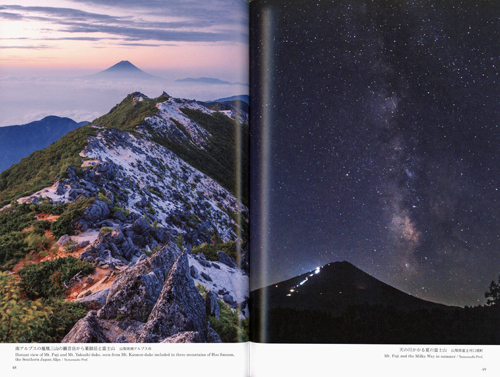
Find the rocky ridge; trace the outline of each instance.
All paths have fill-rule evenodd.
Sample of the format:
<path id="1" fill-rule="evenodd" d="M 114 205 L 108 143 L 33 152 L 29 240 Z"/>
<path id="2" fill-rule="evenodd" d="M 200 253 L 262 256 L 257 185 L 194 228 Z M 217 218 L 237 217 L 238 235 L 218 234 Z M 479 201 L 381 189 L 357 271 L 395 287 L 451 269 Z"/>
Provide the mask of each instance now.
<path id="1" fill-rule="evenodd" d="M 110 342 L 114 343 L 135 342 L 220 342 L 220 338 L 210 326 L 207 320 L 206 304 L 189 274 L 189 266 L 187 252 L 181 252 L 173 243 L 164 246 L 149 258 L 144 260 L 129 268 L 114 281 L 109 290 L 103 307 L 98 310 L 90 310 L 86 317 L 78 321 L 62 342 L 67 343 Z"/>
<path id="2" fill-rule="evenodd" d="M 210 307 L 208 315 L 219 316 L 218 298 L 234 309 L 241 308 L 243 317 L 247 315 L 248 275 L 225 253 L 219 252 L 219 262 L 208 262 L 201 253 L 196 256 L 190 255 L 191 246 L 211 242 L 214 237 L 222 241 L 239 241 L 241 221 L 248 222 L 248 210 L 236 197 L 214 180 L 184 161 L 169 149 L 153 141 L 151 130 L 172 142 L 189 143 L 193 148 L 204 149 L 212 136 L 209 132 L 182 113 L 181 108 L 186 107 L 210 114 L 215 112 L 194 101 L 174 99 L 163 93 L 166 101 L 157 104 L 158 114 L 145 120 L 133 133 L 94 124 L 95 135 L 88 138 L 86 148 L 79 153 L 83 160 L 81 166 L 69 166 L 56 183 L 28 197 L 20 198 L 19 202 L 46 203 L 48 199 L 53 204 L 88 200 L 89 205 L 70 224 L 77 234 L 60 237 L 59 246 L 72 250 L 80 250 L 78 257 L 110 272 L 95 287 L 109 279 L 114 283 L 104 289 L 92 289 L 93 280 L 83 285 L 89 289 L 78 294 L 78 300 L 90 310 L 86 317 L 79 321 L 65 338 L 64 342 L 189 342 L 221 341 L 208 324 L 206 308 Z M 200 284 L 208 288 L 210 302 L 206 304 L 194 284 Z M 148 98 L 140 93 L 132 93 L 134 104 Z M 186 248 L 182 253 L 175 243 L 180 235 Z M 224 115 L 242 117 L 238 110 L 228 111 Z M 248 267 L 247 260 L 240 259 L 240 266 Z M 199 271 L 195 279 L 193 269 Z"/>

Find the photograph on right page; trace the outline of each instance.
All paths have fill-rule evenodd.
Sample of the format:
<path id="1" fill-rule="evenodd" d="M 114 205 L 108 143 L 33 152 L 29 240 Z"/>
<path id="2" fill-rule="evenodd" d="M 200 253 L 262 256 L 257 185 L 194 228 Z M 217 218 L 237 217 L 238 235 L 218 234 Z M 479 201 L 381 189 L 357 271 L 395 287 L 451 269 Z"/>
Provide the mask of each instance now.
<path id="1" fill-rule="evenodd" d="M 258 0 L 251 2 L 251 242 L 251 341 L 267 343 L 444 344 L 500 345 L 500 44 L 500 3 L 493 1 L 412 1 L 393 0 L 326 1 Z"/>

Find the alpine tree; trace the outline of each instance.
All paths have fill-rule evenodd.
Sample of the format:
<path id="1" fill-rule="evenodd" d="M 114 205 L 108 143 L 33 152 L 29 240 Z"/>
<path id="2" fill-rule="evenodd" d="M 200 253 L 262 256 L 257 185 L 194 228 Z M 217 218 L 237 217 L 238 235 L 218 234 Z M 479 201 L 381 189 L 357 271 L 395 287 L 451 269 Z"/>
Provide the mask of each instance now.
<path id="1" fill-rule="evenodd" d="M 495 281 L 492 281 L 489 286 L 489 291 L 485 292 L 485 298 L 487 298 L 486 306 L 496 306 L 496 305 L 500 306 L 500 274 L 499 276 L 498 283 L 495 283 Z"/>

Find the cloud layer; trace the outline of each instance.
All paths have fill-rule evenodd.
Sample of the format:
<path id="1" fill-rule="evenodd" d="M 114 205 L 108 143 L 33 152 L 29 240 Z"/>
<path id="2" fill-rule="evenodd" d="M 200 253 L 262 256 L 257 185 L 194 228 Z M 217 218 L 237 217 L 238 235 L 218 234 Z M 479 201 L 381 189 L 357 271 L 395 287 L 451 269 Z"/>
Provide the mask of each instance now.
<path id="1" fill-rule="evenodd" d="M 176 2 L 170 1 L 145 1 L 139 2 L 127 1 L 74 1 L 76 7 L 86 7 L 86 10 L 63 7 L 9 5 L 0 6 L 0 19 L 12 21 L 41 22 L 45 23 L 50 27 L 49 31 L 58 31 L 57 37 L 51 36 L 50 40 L 89 40 L 93 41 L 119 39 L 123 42 L 141 42 L 147 45 L 164 42 L 204 42 L 214 43 L 218 42 L 231 43 L 238 42 L 246 37 L 246 2 L 241 0 L 191 1 Z M 68 36 L 68 33 L 80 35 L 76 37 Z M 127 9 L 127 14 L 123 14 L 123 9 Z"/>

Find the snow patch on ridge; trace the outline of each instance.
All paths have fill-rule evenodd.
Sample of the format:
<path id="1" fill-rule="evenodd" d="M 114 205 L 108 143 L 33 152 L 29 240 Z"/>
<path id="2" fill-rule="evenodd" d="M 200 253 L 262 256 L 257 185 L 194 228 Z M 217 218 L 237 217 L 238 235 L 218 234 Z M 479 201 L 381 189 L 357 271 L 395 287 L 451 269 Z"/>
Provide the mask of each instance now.
<path id="1" fill-rule="evenodd" d="M 90 137 L 82 156 L 116 164 L 119 168 L 119 186 L 128 191 L 128 207 L 130 211 L 142 214 L 138 209 L 138 204 L 148 202 L 150 212 L 155 212 L 154 217 L 160 225 L 170 229 L 181 231 L 172 220 L 172 216 L 179 221 L 184 217 L 188 221 L 202 233 L 205 228 L 206 237 L 211 232 L 217 232 L 224 241 L 235 240 L 236 236 L 233 230 L 236 224 L 230 213 L 236 214 L 247 209 L 240 204 L 236 197 L 212 179 L 185 162 L 168 149 L 156 143 L 141 138 L 137 138 L 130 134 L 112 129 L 102 128 L 96 137 Z"/>
<path id="2" fill-rule="evenodd" d="M 200 284 L 204 286 L 208 290 L 210 290 L 217 294 L 219 290 L 224 289 L 229 292 L 235 301 L 239 304 L 248 299 L 249 289 L 249 276 L 243 273 L 243 271 L 237 268 L 232 268 L 220 262 L 209 262 L 212 264 L 216 264 L 221 268 L 219 269 L 212 267 L 206 267 L 200 264 L 198 260 L 192 255 L 188 255 L 189 264 L 197 269 L 200 274 L 198 278 L 194 279 L 195 285 Z M 213 281 L 207 281 L 201 276 L 201 272 L 206 273 Z M 248 304 L 242 312 L 245 317 L 248 317 Z"/>

